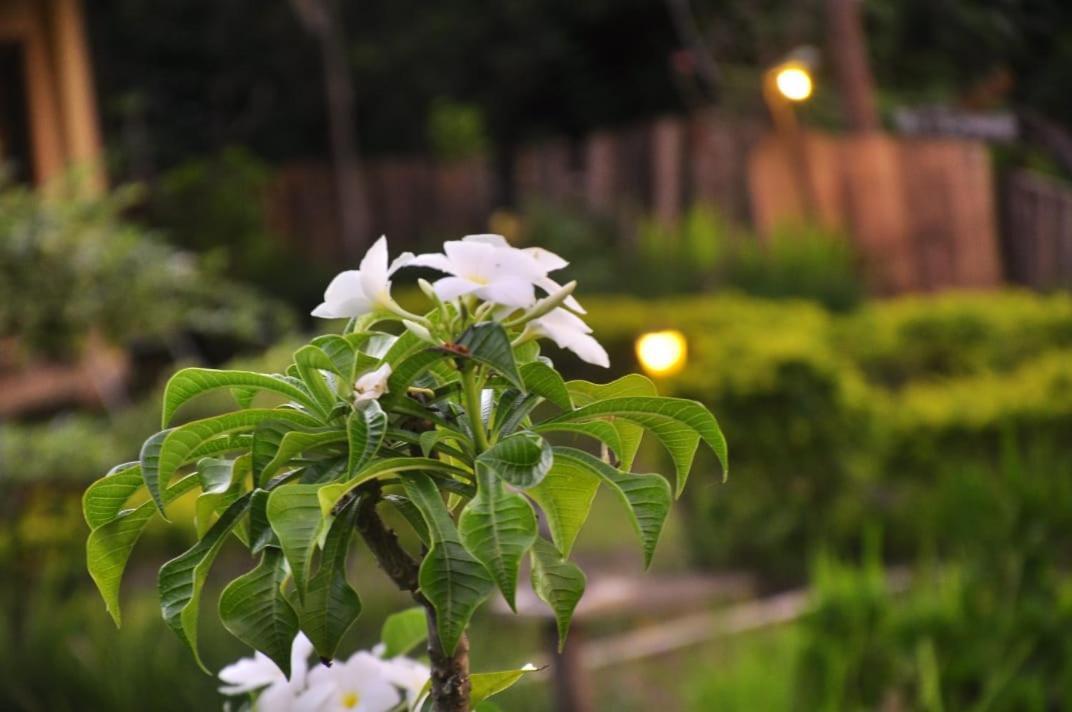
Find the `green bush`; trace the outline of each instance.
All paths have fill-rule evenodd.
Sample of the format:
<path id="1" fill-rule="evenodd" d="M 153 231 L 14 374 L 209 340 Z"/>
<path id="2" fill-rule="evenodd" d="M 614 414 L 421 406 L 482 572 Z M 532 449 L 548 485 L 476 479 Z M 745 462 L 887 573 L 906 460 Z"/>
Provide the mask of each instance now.
<path id="1" fill-rule="evenodd" d="M 184 331 L 262 344 L 290 326 L 291 314 L 281 304 L 236 286 L 190 254 L 176 251 L 142 228 L 121 217 L 138 196 L 130 187 L 98 199 L 48 199 L 21 187 L 0 190 L 0 338 L 16 337 L 22 349 L 54 358 L 69 359 L 90 332 L 98 332 L 114 343 L 127 344 L 134 340 L 166 340 Z"/>
<path id="2" fill-rule="evenodd" d="M 333 272 L 324 266 L 311 262 L 306 254 L 290 245 L 269 227 L 266 210 L 273 176 L 270 166 L 245 149 L 233 147 L 214 155 L 189 160 L 168 171 L 152 188 L 147 206 L 149 219 L 163 231 L 172 242 L 184 248 L 194 250 L 221 265 L 231 277 L 255 286 L 291 304 L 316 304 Z"/>
<path id="3" fill-rule="evenodd" d="M 1072 459 L 1068 452 L 1027 455 L 1007 435 L 999 464 L 963 466 L 951 462 L 932 482 L 917 518 L 931 524 L 932 555 L 904 596 L 889 593 L 878 554 L 873 548 L 862 567 L 820 556 L 813 576 L 815 612 L 803 623 L 803 643 L 796 667 L 795 699 L 800 710 L 903 708 L 926 710 L 1061 710 L 1072 690 L 1072 579 L 1068 569 L 1072 527 L 1072 481 L 1067 476 Z"/>
<path id="4" fill-rule="evenodd" d="M 1051 462 L 1072 452 L 1072 352 L 1067 346 L 1070 303 L 1066 296 L 1043 297 L 1014 292 L 913 298 L 874 303 L 857 313 L 838 315 L 804 302 L 759 300 L 730 296 L 680 298 L 672 300 L 586 299 L 592 325 L 610 351 L 615 368 L 626 370 L 636 366 L 631 347 L 636 336 L 648 330 L 676 328 L 688 335 L 689 355 L 685 370 L 659 384 L 666 393 L 700 399 L 726 415 L 726 434 L 735 447 L 731 478 L 725 486 L 696 487 L 684 500 L 694 560 L 706 566 L 754 569 L 775 585 L 803 580 L 809 553 L 822 544 L 845 555 L 859 555 L 859 534 L 868 524 L 887 524 L 887 550 L 893 560 L 908 560 L 927 545 L 928 528 L 939 526 L 919 519 L 938 474 L 951 466 L 982 466 L 999 459 L 1001 438 L 1011 432 L 1026 453 L 1048 453 Z"/>

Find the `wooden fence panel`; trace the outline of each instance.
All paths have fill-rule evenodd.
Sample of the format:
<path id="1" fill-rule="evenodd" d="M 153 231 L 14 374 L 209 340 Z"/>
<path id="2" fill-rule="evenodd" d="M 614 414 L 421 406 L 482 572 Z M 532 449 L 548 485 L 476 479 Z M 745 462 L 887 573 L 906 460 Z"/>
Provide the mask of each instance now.
<path id="1" fill-rule="evenodd" d="M 750 193 L 755 224 L 761 234 L 768 234 L 782 223 L 811 219 L 831 229 L 846 232 L 861 253 L 874 288 L 882 294 L 949 288 L 985 288 L 999 285 L 1002 277 L 989 161 L 984 145 L 960 140 L 903 140 L 883 134 L 833 136 L 808 132 L 803 138 L 802 165 L 794 164 L 794 149 L 773 136 L 764 139 L 752 153 L 748 165 Z"/>
<path id="2" fill-rule="evenodd" d="M 1005 250 L 1009 278 L 1013 281 L 1041 289 L 1051 289 L 1072 286 L 1072 189 L 1059 181 L 1025 171 L 1016 171 L 1005 180 Z"/>

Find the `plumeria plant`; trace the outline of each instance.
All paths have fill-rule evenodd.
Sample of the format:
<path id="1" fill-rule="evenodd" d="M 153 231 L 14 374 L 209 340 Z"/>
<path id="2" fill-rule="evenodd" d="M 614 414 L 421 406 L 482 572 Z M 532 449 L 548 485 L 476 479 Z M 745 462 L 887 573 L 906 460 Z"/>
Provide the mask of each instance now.
<path id="1" fill-rule="evenodd" d="M 341 639 L 362 611 L 348 572 L 351 544 L 360 538 L 388 577 L 418 604 L 431 677 L 421 694 L 393 695 L 352 688 L 353 696 L 322 694 L 309 709 L 352 709 L 374 712 L 400 707 L 459 712 L 523 671 L 469 675 L 467 628 L 474 611 L 496 591 L 513 608 L 521 564 L 528 558 L 532 588 L 556 618 L 561 644 L 585 585 L 585 575 L 568 557 L 600 486 L 617 495 L 640 540 L 645 562 L 649 564 L 675 494 L 681 494 L 700 443 L 712 449 L 726 472 L 727 446 L 714 416 L 697 401 L 659 397 L 651 381 L 633 374 L 605 384 L 565 380 L 538 347 L 544 337 L 593 364 L 608 366 L 608 355 L 591 334 L 571 282 L 562 286 L 548 275 L 568 263 L 542 248 L 515 249 L 498 235 L 476 235 L 445 243 L 442 254 L 402 255 L 389 263 L 386 239 L 374 243 L 357 270 L 342 272 L 331 282 L 314 316 L 349 319 L 341 333 L 319 336 L 298 350 L 282 375 L 188 367 L 174 374 L 164 391 L 162 430 L 145 441 L 138 461 L 119 465 L 85 492 L 84 511 L 91 530 L 87 544 L 88 567 L 116 624 L 120 622 L 119 585 L 133 546 L 151 518 L 169 515 L 169 505 L 190 491 L 199 491 L 193 511 L 197 543 L 159 569 L 159 589 L 163 618 L 197 658 L 197 627 L 203 584 L 222 545 L 233 537 L 254 557 L 251 569 L 228 584 L 219 598 L 219 618 L 229 631 L 278 667 L 278 675 L 234 683 L 261 692 L 264 710 L 281 678 L 296 696 L 316 677 L 392 680 L 386 661 L 369 653 L 306 675 L 304 640 L 325 663 L 335 659 Z M 435 283 L 417 280 L 430 305 L 425 314 L 407 312 L 390 295 L 394 273 L 412 267 L 444 273 Z M 228 388 L 239 407 L 231 413 L 171 426 L 179 407 L 198 395 Z M 644 433 L 657 439 L 669 453 L 675 478 L 630 472 Z M 582 439 L 596 451 L 552 442 Z M 262 392 L 273 395 L 278 405 L 263 406 Z M 386 522 L 412 530 L 401 537 Z"/>

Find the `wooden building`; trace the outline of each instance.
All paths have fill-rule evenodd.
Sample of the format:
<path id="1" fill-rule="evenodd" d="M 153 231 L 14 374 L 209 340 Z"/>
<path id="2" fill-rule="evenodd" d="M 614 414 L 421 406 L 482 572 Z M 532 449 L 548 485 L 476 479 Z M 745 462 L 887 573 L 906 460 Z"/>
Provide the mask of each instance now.
<path id="1" fill-rule="evenodd" d="M 0 158 L 13 180 L 43 186 L 73 169 L 79 179 L 76 184 L 83 192 L 98 192 L 106 186 L 102 161 L 102 146 L 83 11 L 82 0 L 0 0 Z"/>

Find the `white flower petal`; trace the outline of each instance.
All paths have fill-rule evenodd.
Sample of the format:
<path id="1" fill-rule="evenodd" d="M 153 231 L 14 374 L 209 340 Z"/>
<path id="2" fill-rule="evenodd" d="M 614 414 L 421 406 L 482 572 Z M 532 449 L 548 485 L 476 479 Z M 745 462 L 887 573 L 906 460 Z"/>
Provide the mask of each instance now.
<path id="1" fill-rule="evenodd" d="M 551 278 L 545 276 L 536 282 L 536 286 L 542 289 L 549 295 L 553 294 L 562 289 L 561 285 Z M 583 314 L 587 313 L 578 301 L 570 294 L 562 303 L 571 310 Z"/>
<path id="2" fill-rule="evenodd" d="M 291 672 L 290 683 L 296 690 L 305 686 L 305 680 L 308 670 L 308 661 L 310 656 L 313 652 L 314 646 L 304 633 L 299 632 L 292 643 L 291 658 Z"/>
<path id="3" fill-rule="evenodd" d="M 221 693 L 231 695 L 245 693 L 285 679 L 282 672 L 271 659 L 257 651 L 253 658 L 243 658 L 221 669 L 218 675 L 219 679 L 228 685 L 220 688 Z"/>
<path id="4" fill-rule="evenodd" d="M 567 267 L 569 262 L 555 253 L 540 247 L 531 247 L 524 250 L 529 256 L 547 272 L 555 271 Z"/>
<path id="5" fill-rule="evenodd" d="M 389 297 L 388 266 L 388 248 L 385 236 L 381 236 L 370 248 L 362 260 L 359 269 L 362 287 L 366 297 L 372 301 L 381 303 Z"/>
<path id="6" fill-rule="evenodd" d="M 453 268 L 449 259 L 446 255 L 438 253 L 429 253 L 416 256 L 409 261 L 406 266 L 422 267 L 426 267 L 447 273 L 453 273 Z"/>
<path id="7" fill-rule="evenodd" d="M 531 322 L 532 327 L 540 334 L 549 338 L 560 347 L 572 351 L 584 361 L 603 367 L 609 367 L 609 357 L 603 347 L 591 335 L 591 328 L 581 319 L 565 309 L 559 308 Z"/>
<path id="8" fill-rule="evenodd" d="M 387 392 L 388 380 L 393 370 L 389 363 L 384 363 L 377 369 L 363 375 L 357 379 L 354 385 L 355 403 L 377 399 Z"/>
<path id="9" fill-rule="evenodd" d="M 372 305 L 366 294 L 362 285 L 362 278 L 360 272 L 356 270 L 348 270 L 337 275 L 329 284 L 325 291 L 324 302 L 312 311 L 312 315 L 321 318 L 348 318 L 362 315 L 372 310 Z"/>
<path id="10" fill-rule="evenodd" d="M 433 284 L 434 291 L 439 299 L 443 301 L 449 301 L 463 295 L 472 293 L 481 288 L 480 284 L 458 277 L 446 277 L 439 280 Z"/>
<path id="11" fill-rule="evenodd" d="M 275 684 L 263 691 L 257 698 L 255 708 L 256 712 L 291 712 L 295 707 L 296 699 L 295 688 L 285 684 Z"/>
<path id="12" fill-rule="evenodd" d="M 411 265 L 415 259 L 415 255 L 411 252 L 406 251 L 400 254 L 392 261 L 388 270 L 388 275 L 391 275 L 399 269 L 406 267 Z"/>
<path id="13" fill-rule="evenodd" d="M 474 234 L 463 237 L 463 241 L 470 242 L 476 242 L 491 245 L 497 247 L 510 247 L 509 243 L 504 236 L 497 234 Z"/>
<path id="14" fill-rule="evenodd" d="M 496 260 L 497 256 L 508 254 L 508 251 L 482 242 L 449 241 L 444 244 L 444 250 L 451 263 L 451 268 L 450 272 L 458 276 L 480 282 L 487 282 L 498 269 L 498 265 L 501 260 Z"/>
<path id="15" fill-rule="evenodd" d="M 479 288 L 476 293 L 481 299 L 503 305 L 520 308 L 529 307 L 535 303 L 535 291 L 532 283 L 526 279 L 515 277 L 504 277 Z"/>

